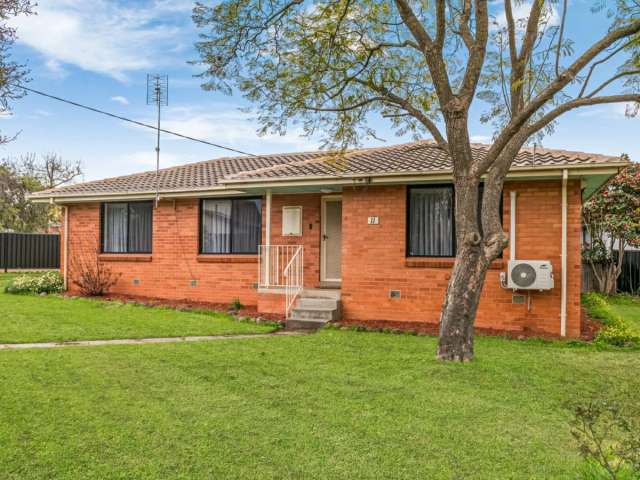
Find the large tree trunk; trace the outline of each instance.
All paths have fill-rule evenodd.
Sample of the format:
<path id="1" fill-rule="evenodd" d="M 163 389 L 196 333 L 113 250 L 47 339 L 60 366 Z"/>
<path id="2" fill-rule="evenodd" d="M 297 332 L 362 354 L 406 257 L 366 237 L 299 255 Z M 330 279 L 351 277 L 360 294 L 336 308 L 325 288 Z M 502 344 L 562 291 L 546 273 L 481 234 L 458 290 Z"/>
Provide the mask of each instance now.
<path id="1" fill-rule="evenodd" d="M 497 258 L 507 244 L 507 238 L 502 229 L 501 219 L 499 210 L 502 197 L 504 177 L 511 161 L 507 158 L 502 167 L 489 172 L 485 181 L 481 215 L 482 231 L 478 219 L 478 210 L 480 178 L 472 173 L 473 162 L 469 142 L 464 133 L 460 139 L 462 125 L 458 125 L 457 130 L 449 129 L 449 138 L 458 136 L 458 143 L 450 142 L 451 154 L 454 164 L 456 244 L 456 258 L 447 289 L 441 313 L 439 341 L 437 355 L 438 359 L 452 361 L 470 361 L 474 355 L 473 339 L 474 335 L 474 324 L 481 293 L 487 271 L 492 261 Z M 505 155 L 515 157 L 516 147 L 505 151 Z"/>

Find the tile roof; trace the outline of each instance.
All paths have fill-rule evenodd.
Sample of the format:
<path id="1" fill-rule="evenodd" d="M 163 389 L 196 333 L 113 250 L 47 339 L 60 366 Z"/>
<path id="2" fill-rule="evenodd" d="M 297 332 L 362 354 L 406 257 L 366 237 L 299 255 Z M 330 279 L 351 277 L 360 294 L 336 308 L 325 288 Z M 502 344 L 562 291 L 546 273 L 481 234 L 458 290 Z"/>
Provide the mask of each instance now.
<path id="1" fill-rule="evenodd" d="M 159 182 L 160 192 L 184 192 L 208 189 L 228 183 L 232 186 L 234 182 L 251 182 L 286 178 L 325 177 L 336 177 L 358 175 L 366 176 L 403 173 L 410 174 L 423 174 L 437 172 L 450 172 L 452 168 L 450 157 L 432 141 L 419 141 L 405 144 L 373 148 L 352 150 L 339 157 L 324 151 L 257 156 L 253 157 L 226 157 L 169 168 L 161 169 Z M 129 194 L 154 192 L 156 187 L 156 171 L 141 173 L 70 185 L 36 193 L 33 197 L 92 196 L 107 194 Z M 601 165 L 625 163 L 623 158 L 588 153 L 538 148 L 534 152 L 532 148 L 524 148 L 519 152 L 513 167 L 544 168 L 583 165 Z M 488 145 L 472 144 L 473 154 L 482 158 L 488 149 Z"/>

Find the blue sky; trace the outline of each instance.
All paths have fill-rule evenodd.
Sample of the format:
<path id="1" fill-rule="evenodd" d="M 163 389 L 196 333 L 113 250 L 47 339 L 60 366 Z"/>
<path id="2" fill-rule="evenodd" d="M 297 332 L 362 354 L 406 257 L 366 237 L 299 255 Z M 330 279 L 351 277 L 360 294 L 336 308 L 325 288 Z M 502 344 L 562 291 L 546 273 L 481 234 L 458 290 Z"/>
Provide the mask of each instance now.
<path id="1" fill-rule="evenodd" d="M 146 73 L 168 73 L 170 80 L 169 106 L 163 112 L 163 127 L 256 154 L 317 149 L 318 140 L 303 138 L 294 127 L 286 136 L 257 136 L 257 125 L 252 115 L 238 110 L 246 105 L 242 98 L 203 91 L 194 75 L 200 68 L 186 63 L 197 58 L 192 45 L 197 40 L 197 32 L 191 21 L 192 0 L 151 0 L 122 2 L 101 0 L 40 0 L 37 16 L 19 19 L 16 23 L 19 38 L 13 53 L 16 60 L 27 63 L 31 70 L 31 87 L 143 121 L 154 123 L 154 109 L 145 103 Z M 148 170 L 155 167 L 155 133 L 31 94 L 13 103 L 13 114 L 0 117 L 0 130 L 5 136 L 21 132 L 15 141 L 0 148 L 3 157 L 29 152 L 56 152 L 67 160 L 82 160 L 87 180 Z M 639 131 L 640 119 L 625 119 L 623 104 L 582 110 L 563 117 L 554 135 L 545 139 L 543 146 L 617 155 L 627 153 L 635 160 L 640 159 Z M 225 151 L 187 141 L 163 137 L 161 166 L 172 166 L 226 155 Z M 570 27 L 580 48 L 582 36 L 606 27 L 606 20 L 600 15 L 577 16 Z M 491 128 L 473 120 L 470 127 L 475 141 L 488 142 L 491 137 Z M 383 122 L 374 120 L 379 135 L 391 144 L 407 140 L 395 136 Z M 381 141 L 369 140 L 366 145 L 380 145 Z M 480 110 L 476 107 L 474 118 L 478 118 Z"/>

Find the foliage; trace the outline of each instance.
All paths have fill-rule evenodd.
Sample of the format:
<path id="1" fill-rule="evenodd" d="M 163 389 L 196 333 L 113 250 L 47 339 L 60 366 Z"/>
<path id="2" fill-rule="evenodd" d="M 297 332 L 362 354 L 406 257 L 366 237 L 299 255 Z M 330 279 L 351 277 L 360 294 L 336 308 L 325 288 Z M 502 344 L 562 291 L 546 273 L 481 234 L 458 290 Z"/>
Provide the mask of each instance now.
<path id="1" fill-rule="evenodd" d="M 627 246 L 640 246 L 640 164 L 632 164 L 610 180 L 606 186 L 583 205 L 583 217 L 588 234 L 588 238 L 583 248 L 583 258 L 588 261 L 596 278 L 599 291 L 606 293 L 615 293 L 616 281 L 621 272 L 624 256 L 624 251 Z"/>
<path id="2" fill-rule="evenodd" d="M 583 473 L 582 478 L 589 479 L 637 479 L 640 475 L 640 425 L 637 418 L 624 411 L 617 402 L 597 398 L 583 403 L 579 403 L 574 406 L 574 417 L 571 423 L 573 436 L 577 443 L 580 453 L 587 462 L 588 467 Z"/>
<path id="3" fill-rule="evenodd" d="M 564 406 L 568 399 L 588 398 L 593 391 L 609 390 L 629 406 L 638 401 L 631 393 L 640 390 L 640 356 L 634 353 L 567 348 L 560 342 L 537 344 L 485 337 L 476 339 L 482 360 L 464 366 L 444 364 L 423 353 L 435 349 L 436 338 L 325 330 L 312 335 L 208 342 L 0 352 L 0 479 L 209 479 L 434 479 L 574 479 L 582 461 L 567 427 L 572 415 Z M 29 315 L 15 321 L 25 328 L 33 321 L 42 327 L 45 319 L 36 308 L 52 310 L 58 316 L 48 324 L 48 335 L 68 326 L 65 316 L 95 333 L 96 329 L 143 329 L 194 329 L 188 314 L 92 300 L 30 297 Z M 229 320 L 224 324 L 235 328 L 255 326 Z"/>
<path id="4" fill-rule="evenodd" d="M 600 320 L 603 324 L 595 339 L 596 343 L 606 344 L 621 347 L 631 347 L 640 346 L 640 334 L 631 327 L 628 322 L 613 310 L 607 297 L 597 293 L 593 292 L 583 295 L 582 302 L 590 316 Z"/>
<path id="5" fill-rule="evenodd" d="M 378 136 L 371 119 L 381 116 L 397 135 L 432 136 L 434 143 L 417 145 L 415 149 L 440 149 L 452 159 L 454 184 L 458 193 L 455 212 L 457 259 L 443 303 L 438 357 L 447 360 L 470 360 L 473 356 L 473 325 L 487 269 L 508 244 L 499 213 L 504 179 L 523 144 L 550 130 L 562 114 L 586 106 L 640 101 L 639 59 L 640 6 L 632 0 L 617 0 L 606 5 L 606 25 L 582 38 L 578 50 L 564 28 L 568 17 L 580 18 L 580 5 L 564 1 L 561 7 L 547 0 L 528 2 L 389 0 L 275 0 L 264 2 L 253 0 L 224 0 L 196 3 L 193 20 L 202 33 L 196 47 L 203 70 L 204 88 L 230 94 L 238 89 L 257 108 L 262 133 L 273 132 L 282 134 L 293 125 L 307 135 L 322 134 L 324 146 L 336 149 L 336 162 L 349 159 L 341 155 L 347 147 Z M 495 124 L 494 143 L 481 155 L 473 154 L 468 120 L 478 99 L 488 110 L 480 119 Z M 478 187 L 483 179 L 485 183 L 480 220 L 478 216 Z M 527 14 L 521 19 L 514 10 L 524 10 Z M 559 13 L 560 24 L 550 21 Z M 615 72 L 612 76 L 603 71 L 604 67 Z"/>
<path id="6" fill-rule="evenodd" d="M 230 309 L 237 312 L 243 308 L 244 306 L 241 302 L 239 298 L 234 298 L 230 304 Z"/>
<path id="7" fill-rule="evenodd" d="M 57 271 L 52 271 L 37 275 L 24 275 L 14 278 L 5 288 L 5 292 L 10 293 L 30 293 L 39 294 L 43 293 L 47 294 L 54 293 L 58 293 L 62 292 L 64 285 L 62 275 Z"/>
<path id="8" fill-rule="evenodd" d="M 13 18 L 22 15 L 31 15 L 36 2 L 29 0 L 3 0 L 0 4 L 0 112 L 7 113 L 10 107 L 10 101 L 20 98 L 24 95 L 24 90 L 20 89 L 19 84 L 24 81 L 28 80 L 28 71 L 25 66 L 12 61 L 10 53 L 13 45 L 16 39 L 16 29 L 12 24 Z M 9 136 L 0 134 L 0 145 L 8 143 L 16 137 Z"/>
<path id="9" fill-rule="evenodd" d="M 88 296 L 103 296 L 115 285 L 122 274 L 117 274 L 107 265 L 99 260 L 99 251 L 95 251 L 92 255 L 82 254 L 76 255 L 71 262 L 72 266 L 72 270 L 71 275 L 73 284 L 77 286 L 82 294 Z"/>
<path id="10" fill-rule="evenodd" d="M 82 169 L 79 162 L 67 162 L 54 153 L 48 153 L 38 158 L 33 154 L 24 155 L 16 159 L 0 159 L 0 231 L 4 230 L 20 232 L 39 232 L 46 231 L 47 227 L 58 220 L 59 214 L 59 207 L 46 204 L 35 204 L 27 198 L 29 194 L 46 189 L 53 188 L 72 181 L 82 174 Z"/>

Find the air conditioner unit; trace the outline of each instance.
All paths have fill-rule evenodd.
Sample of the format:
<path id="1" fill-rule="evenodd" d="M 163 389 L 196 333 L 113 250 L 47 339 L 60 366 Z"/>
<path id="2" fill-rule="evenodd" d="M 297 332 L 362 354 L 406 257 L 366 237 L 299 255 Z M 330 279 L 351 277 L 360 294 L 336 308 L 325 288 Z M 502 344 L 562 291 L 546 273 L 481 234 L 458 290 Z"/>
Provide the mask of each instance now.
<path id="1" fill-rule="evenodd" d="M 554 283 L 552 266 L 550 261 L 526 260 L 511 260 L 508 264 L 508 279 L 507 284 L 508 288 L 515 290 L 549 290 L 554 288 Z"/>

